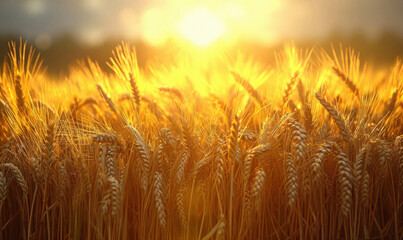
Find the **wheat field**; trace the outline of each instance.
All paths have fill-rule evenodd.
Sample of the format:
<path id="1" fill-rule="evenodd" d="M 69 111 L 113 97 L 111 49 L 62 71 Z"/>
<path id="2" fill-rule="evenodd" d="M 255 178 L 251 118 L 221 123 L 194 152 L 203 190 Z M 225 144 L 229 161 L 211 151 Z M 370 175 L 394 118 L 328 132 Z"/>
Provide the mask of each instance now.
<path id="1" fill-rule="evenodd" d="M 0 239 L 403 239 L 403 63 L 399 60 L 387 68 L 366 67 L 353 49 L 335 45 L 330 53 L 318 48 L 300 49 L 293 44 L 287 44 L 282 51 L 275 53 L 276 64 L 269 66 L 240 53 L 217 54 L 211 53 L 179 54 L 164 62 L 152 62 L 144 69 L 139 69 L 134 46 L 124 43 L 117 46 L 108 62 L 110 69 L 102 69 L 99 64 L 89 59 L 77 62 L 68 73 L 57 81 L 47 76 L 39 54 L 25 42 L 10 42 L 8 55 L 1 68 L 0 83 Z"/>

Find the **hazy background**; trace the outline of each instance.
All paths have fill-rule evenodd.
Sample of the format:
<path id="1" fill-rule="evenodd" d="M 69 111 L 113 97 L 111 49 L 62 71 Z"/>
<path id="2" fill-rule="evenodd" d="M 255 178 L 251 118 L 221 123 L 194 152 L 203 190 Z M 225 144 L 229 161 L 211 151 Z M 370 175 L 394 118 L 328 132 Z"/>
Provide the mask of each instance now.
<path id="1" fill-rule="evenodd" d="M 66 71 L 68 65 L 78 58 L 89 57 L 104 62 L 110 55 L 111 50 L 122 40 L 133 42 L 137 46 L 140 64 L 144 64 L 171 46 L 177 36 L 176 27 L 182 16 L 198 6 L 206 7 L 219 17 L 227 27 L 226 36 L 238 49 L 243 49 L 260 58 L 265 58 L 267 52 L 280 46 L 284 41 L 293 40 L 302 46 L 315 44 L 329 47 L 330 42 L 342 42 L 355 48 L 361 52 L 362 57 L 379 64 L 388 63 L 395 60 L 395 56 L 403 56 L 403 0 L 249 0 L 227 1 L 223 0 L 207 1 L 153 0 L 18 0 L 0 0 L 0 57 L 6 56 L 7 42 L 21 36 L 40 50 L 51 73 Z"/>

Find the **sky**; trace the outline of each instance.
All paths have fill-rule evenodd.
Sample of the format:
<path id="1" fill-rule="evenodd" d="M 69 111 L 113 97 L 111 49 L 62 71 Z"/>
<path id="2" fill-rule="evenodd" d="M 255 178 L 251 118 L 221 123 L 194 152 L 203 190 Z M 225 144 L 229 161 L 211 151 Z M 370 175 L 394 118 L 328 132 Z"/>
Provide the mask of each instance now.
<path id="1" fill-rule="evenodd" d="M 335 32 L 346 34 L 358 31 L 372 38 L 387 30 L 392 31 L 403 37 L 403 0 L 236 0 L 232 1 L 220 0 L 189 1 L 169 0 L 18 0 L 0 0 L 0 35 L 9 34 L 15 34 L 35 39 L 36 43 L 45 47 L 51 44 L 52 39 L 58 36 L 70 34 L 84 43 L 97 44 L 109 38 L 136 39 L 142 39 L 154 44 L 160 44 L 170 37 L 180 35 L 180 25 L 201 9 L 209 13 L 200 16 L 214 16 L 210 19 L 203 19 L 203 24 L 210 23 L 206 26 L 199 26 L 197 20 L 188 23 L 192 31 L 199 31 L 203 27 L 212 30 L 219 24 L 225 26 L 224 39 L 245 39 L 269 44 L 285 39 L 312 39 L 324 37 Z"/>

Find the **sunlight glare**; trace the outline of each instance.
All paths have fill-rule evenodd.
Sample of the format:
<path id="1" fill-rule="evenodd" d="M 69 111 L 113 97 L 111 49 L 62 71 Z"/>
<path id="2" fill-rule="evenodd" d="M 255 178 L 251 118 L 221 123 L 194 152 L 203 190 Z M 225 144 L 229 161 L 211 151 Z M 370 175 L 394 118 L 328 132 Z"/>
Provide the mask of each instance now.
<path id="1" fill-rule="evenodd" d="M 178 26 L 178 28 L 180 35 L 197 45 L 203 47 L 211 44 L 226 32 L 226 27 L 222 21 L 214 14 L 210 11 L 204 8 L 199 8 L 190 12 L 183 17 Z"/>

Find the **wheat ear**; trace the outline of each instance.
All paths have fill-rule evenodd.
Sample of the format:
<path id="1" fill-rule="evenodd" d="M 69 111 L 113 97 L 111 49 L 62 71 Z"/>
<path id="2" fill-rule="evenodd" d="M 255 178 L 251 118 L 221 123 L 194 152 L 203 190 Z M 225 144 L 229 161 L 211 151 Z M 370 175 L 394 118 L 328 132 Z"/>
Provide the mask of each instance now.
<path id="1" fill-rule="evenodd" d="M 134 99 L 136 103 L 138 110 L 140 110 L 140 105 L 141 101 L 140 94 L 138 87 L 136 83 L 134 75 L 131 72 L 129 75 L 129 80 L 131 88 L 132 96 Z"/>
<path id="2" fill-rule="evenodd" d="M 165 207 L 163 199 L 164 194 L 162 173 L 156 172 L 154 176 L 154 191 L 153 191 L 156 208 L 160 225 L 164 229 L 166 225 L 166 214 Z"/>
<path id="3" fill-rule="evenodd" d="M 27 196 L 28 192 L 28 186 L 26 181 L 18 167 L 16 166 L 12 163 L 4 163 L 0 165 L 2 168 L 6 168 L 10 170 L 12 173 L 12 175 L 13 177 L 21 188 L 25 196 Z"/>
<path id="4" fill-rule="evenodd" d="M 15 90 L 17 98 L 17 103 L 18 109 L 21 113 L 22 112 L 25 110 L 25 99 L 22 86 L 22 82 L 21 77 L 20 75 L 16 75 L 15 78 Z"/>
<path id="5" fill-rule="evenodd" d="M 294 87 L 299 74 L 298 70 L 297 72 L 295 72 L 293 76 L 292 76 L 290 80 L 287 84 L 287 86 L 284 92 L 283 99 L 282 98 L 284 107 L 288 104 L 290 97 L 292 91 Z"/>
<path id="6" fill-rule="evenodd" d="M 293 140 L 295 143 L 294 148 L 294 152 L 296 156 L 296 162 L 299 163 L 304 160 L 306 154 L 307 148 L 307 132 L 299 122 L 295 121 L 292 121 L 288 123 L 288 127 L 292 130 Z"/>
<path id="7" fill-rule="evenodd" d="M 335 146 L 337 149 L 338 153 L 336 157 L 337 165 L 337 179 L 339 196 L 341 207 L 342 212 L 344 216 L 347 216 L 350 211 L 352 203 L 352 194 L 353 182 L 354 180 L 350 164 L 346 154 L 342 150 L 339 146 Z"/>
<path id="8" fill-rule="evenodd" d="M 335 66 L 333 66 L 332 69 L 337 76 L 338 76 L 340 80 L 344 82 L 353 93 L 359 98 L 359 91 L 356 85 L 352 82 L 350 78 L 345 75 L 342 71 Z"/>
<path id="9" fill-rule="evenodd" d="M 0 171 L 0 209 L 1 211 L 1 206 L 2 206 L 4 202 L 7 197 L 7 182 L 5 177 L 3 173 L 3 172 Z"/>
<path id="10" fill-rule="evenodd" d="M 298 177 L 296 169 L 295 163 L 291 154 L 287 152 L 286 159 L 286 185 L 288 202 L 288 206 L 293 206 L 297 199 L 298 191 Z"/>
<path id="11" fill-rule="evenodd" d="M 262 104 L 261 99 L 257 91 L 246 79 L 242 77 L 237 73 L 233 71 L 231 73 L 233 76 L 236 82 L 240 84 L 257 102 L 257 103 Z"/>
<path id="12" fill-rule="evenodd" d="M 336 124 L 339 129 L 340 133 L 342 136 L 345 142 L 349 143 L 351 140 L 351 134 L 350 130 L 346 125 L 346 124 L 339 111 L 333 106 L 324 99 L 319 92 L 316 92 L 315 94 L 317 99 L 318 99 L 321 104 L 329 113 L 332 117 Z"/>

